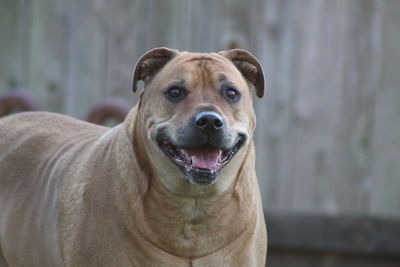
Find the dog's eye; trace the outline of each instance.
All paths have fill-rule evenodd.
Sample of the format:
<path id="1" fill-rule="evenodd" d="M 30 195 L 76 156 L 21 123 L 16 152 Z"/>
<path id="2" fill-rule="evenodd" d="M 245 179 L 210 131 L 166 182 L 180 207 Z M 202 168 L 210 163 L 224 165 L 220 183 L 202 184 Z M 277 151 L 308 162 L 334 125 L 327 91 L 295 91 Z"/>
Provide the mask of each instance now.
<path id="1" fill-rule="evenodd" d="M 224 96 L 228 101 L 233 102 L 237 102 L 240 98 L 240 93 L 235 89 L 231 87 L 229 87 L 225 90 L 224 91 Z"/>
<path id="2" fill-rule="evenodd" d="M 186 95 L 187 94 L 185 89 L 180 87 L 174 86 L 170 88 L 165 92 L 166 97 L 170 100 L 173 101 L 177 101 L 183 99 Z"/>

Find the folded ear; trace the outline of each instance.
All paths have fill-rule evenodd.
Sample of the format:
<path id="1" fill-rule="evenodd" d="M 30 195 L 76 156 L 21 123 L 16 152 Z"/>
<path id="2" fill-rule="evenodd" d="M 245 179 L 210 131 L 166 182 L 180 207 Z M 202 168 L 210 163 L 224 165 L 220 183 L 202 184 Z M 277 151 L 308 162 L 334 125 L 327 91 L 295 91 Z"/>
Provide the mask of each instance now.
<path id="1" fill-rule="evenodd" d="M 264 76 L 262 68 L 259 62 L 251 53 L 246 50 L 240 49 L 235 49 L 231 50 L 217 52 L 221 55 L 227 58 L 232 61 L 235 66 L 236 66 L 245 78 L 254 85 L 256 91 L 256 95 L 260 98 L 264 96 Z"/>
<path id="2" fill-rule="evenodd" d="M 149 51 L 142 56 L 137 63 L 134 71 L 132 87 L 133 92 L 136 92 L 137 88 L 137 83 L 140 79 L 145 82 L 149 80 L 170 60 L 177 55 L 178 51 L 176 50 L 163 47 L 159 47 L 161 48 L 156 48 Z"/>

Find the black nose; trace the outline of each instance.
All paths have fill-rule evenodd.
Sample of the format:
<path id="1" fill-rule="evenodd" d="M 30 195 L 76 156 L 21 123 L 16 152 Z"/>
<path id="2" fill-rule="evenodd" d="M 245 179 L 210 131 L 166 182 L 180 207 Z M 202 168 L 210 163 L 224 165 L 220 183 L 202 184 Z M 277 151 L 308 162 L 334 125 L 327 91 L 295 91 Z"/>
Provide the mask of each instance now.
<path id="1" fill-rule="evenodd" d="M 220 115 L 214 112 L 201 112 L 197 114 L 196 114 L 194 118 L 194 122 L 195 126 L 199 128 L 208 133 L 213 133 L 223 128 L 224 124 L 223 120 Z"/>

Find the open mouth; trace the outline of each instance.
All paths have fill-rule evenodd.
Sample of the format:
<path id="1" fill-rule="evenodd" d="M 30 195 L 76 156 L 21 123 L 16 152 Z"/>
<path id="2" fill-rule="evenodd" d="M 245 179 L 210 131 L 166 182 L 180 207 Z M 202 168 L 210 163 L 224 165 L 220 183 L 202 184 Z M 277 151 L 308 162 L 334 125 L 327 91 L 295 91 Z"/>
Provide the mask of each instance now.
<path id="1" fill-rule="evenodd" d="M 216 181 L 220 170 L 228 163 L 241 147 L 244 142 L 244 136 L 239 135 L 235 144 L 231 149 L 226 150 L 207 144 L 202 145 L 189 148 L 181 148 L 174 145 L 172 143 L 166 136 L 160 136 L 157 140 L 159 146 L 166 156 L 181 169 L 182 172 L 188 177 L 190 182 L 194 184 L 208 185 Z"/>

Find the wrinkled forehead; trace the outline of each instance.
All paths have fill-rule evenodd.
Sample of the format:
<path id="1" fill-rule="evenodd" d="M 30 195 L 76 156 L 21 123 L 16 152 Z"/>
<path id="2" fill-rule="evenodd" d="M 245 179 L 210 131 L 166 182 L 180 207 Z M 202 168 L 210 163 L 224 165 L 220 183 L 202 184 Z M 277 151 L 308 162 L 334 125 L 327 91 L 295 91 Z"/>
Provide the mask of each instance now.
<path id="1" fill-rule="evenodd" d="M 184 80 L 189 83 L 193 83 L 204 79 L 215 84 L 224 80 L 235 83 L 240 84 L 244 82 L 244 80 L 237 68 L 226 58 L 214 53 L 206 54 L 208 53 L 194 53 L 182 52 L 167 64 L 163 70 L 163 77 L 169 77 L 173 79 L 177 79 Z"/>

